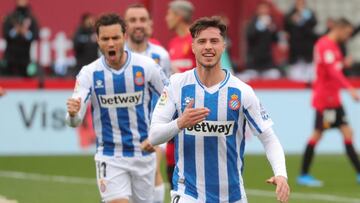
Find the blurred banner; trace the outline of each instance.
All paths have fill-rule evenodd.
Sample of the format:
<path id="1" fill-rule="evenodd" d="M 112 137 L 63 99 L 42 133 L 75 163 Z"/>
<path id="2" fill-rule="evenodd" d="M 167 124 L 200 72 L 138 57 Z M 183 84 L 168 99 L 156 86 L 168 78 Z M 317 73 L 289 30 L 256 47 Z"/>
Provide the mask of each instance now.
<path id="1" fill-rule="evenodd" d="M 93 153 L 95 150 L 95 139 L 91 123 L 87 118 L 83 126 L 76 129 L 71 128 L 65 125 L 66 105 L 67 98 L 71 96 L 72 91 L 52 91 L 46 90 L 42 91 L 34 90 L 32 91 L 8 91 L 8 94 L 0 99 L 0 155 L 33 155 L 38 154 L 42 155 L 65 154 L 74 154 Z"/>
<path id="2" fill-rule="evenodd" d="M 66 99 L 71 95 L 72 91 L 68 90 L 43 90 L 19 91 L 9 90 L 7 95 L 0 99 L 0 155 L 35 155 L 80 154 L 93 154 L 95 151 L 95 136 L 93 132 L 90 115 L 87 116 L 84 123 L 80 128 L 75 129 L 65 126 L 66 104 Z M 275 123 L 274 128 L 287 154 L 288 153 L 302 153 L 308 138 L 312 131 L 314 124 L 314 112 L 310 105 L 310 100 L 311 94 L 309 90 L 257 90 L 256 92 L 266 110 Z M 349 119 L 350 124 L 354 129 L 354 137 L 357 149 L 360 149 L 360 105 L 353 102 L 348 94 L 343 94 L 344 107 Z M 324 138 L 320 143 L 316 152 L 329 153 L 341 153 L 344 151 L 342 138 L 340 134 L 337 130 L 332 130 L 325 133 Z M 263 153 L 263 147 L 257 138 L 249 134 L 247 138 L 246 148 L 247 152 L 254 153 Z"/>
<path id="3" fill-rule="evenodd" d="M 255 91 L 264 107 L 274 122 L 274 129 L 282 144 L 286 153 L 302 153 L 313 130 L 315 123 L 315 112 L 311 106 L 311 90 L 296 90 L 292 89 L 288 90 L 268 90 L 255 90 Z M 347 92 L 342 92 L 342 99 L 344 108 L 350 124 L 354 131 L 354 142 L 356 149 L 360 150 L 360 104 L 353 101 Z M 341 153 L 345 152 L 342 136 L 338 130 L 331 129 L 325 132 L 322 139 L 317 146 L 316 153 Z M 251 136 L 247 141 L 246 150 L 249 152 L 261 153 L 264 151 L 260 142 L 257 138 Z"/>

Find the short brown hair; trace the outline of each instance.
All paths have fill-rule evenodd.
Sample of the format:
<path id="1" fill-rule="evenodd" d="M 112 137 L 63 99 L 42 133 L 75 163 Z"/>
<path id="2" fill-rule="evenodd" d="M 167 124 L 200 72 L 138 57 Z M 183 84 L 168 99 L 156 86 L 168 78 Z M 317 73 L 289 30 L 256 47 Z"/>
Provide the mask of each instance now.
<path id="1" fill-rule="evenodd" d="M 114 13 L 106 13 L 104 14 L 103 14 L 96 20 L 95 25 L 97 35 L 99 34 L 99 30 L 100 26 L 106 26 L 111 25 L 118 24 L 121 26 L 123 34 L 124 33 L 126 32 L 126 25 L 123 19 L 118 15 Z"/>
<path id="2" fill-rule="evenodd" d="M 202 31 L 210 27 L 218 28 L 220 31 L 220 35 L 224 38 L 225 38 L 227 29 L 227 27 L 220 17 L 216 16 L 211 16 L 213 17 L 203 17 L 195 21 L 190 27 L 190 31 L 192 38 L 196 38 L 199 34 Z"/>
<path id="3" fill-rule="evenodd" d="M 343 17 L 340 18 L 335 20 L 335 27 L 353 27 L 352 23 L 347 19 Z"/>
<path id="4" fill-rule="evenodd" d="M 151 19 L 151 16 L 149 11 L 145 6 L 144 4 L 140 3 L 135 3 L 130 5 L 125 9 L 124 14 L 125 15 L 128 10 L 134 8 L 142 8 L 146 10 L 148 14 L 150 19 Z M 125 19 L 125 16 L 124 17 Z"/>

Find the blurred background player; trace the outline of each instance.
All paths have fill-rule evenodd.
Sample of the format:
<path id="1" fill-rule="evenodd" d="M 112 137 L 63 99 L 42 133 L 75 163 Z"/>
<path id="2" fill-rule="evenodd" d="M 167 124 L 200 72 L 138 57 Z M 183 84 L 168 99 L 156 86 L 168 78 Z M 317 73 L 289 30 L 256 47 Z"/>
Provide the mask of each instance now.
<path id="1" fill-rule="evenodd" d="M 152 32 L 152 22 L 151 17 L 148 11 L 143 4 L 134 4 L 129 6 L 125 12 L 125 20 L 127 24 L 127 40 L 125 46 L 125 48 L 131 51 L 145 55 L 151 58 L 161 66 L 166 75 L 170 75 L 171 71 L 169 53 L 161 46 L 153 43 L 149 41 L 150 36 Z"/>
<path id="2" fill-rule="evenodd" d="M 152 203 L 155 181 L 156 159 L 154 155 L 141 151 L 140 143 L 147 138 L 148 134 L 151 94 L 159 93 L 168 81 L 160 67 L 151 58 L 124 50 L 126 26 L 125 22 L 117 14 L 103 14 L 96 22 L 97 42 L 103 55 L 92 63 L 82 68 L 77 78 L 73 96 L 67 100 L 67 113 L 66 121 L 69 126 L 74 127 L 79 126 L 83 119 L 89 100 L 93 108 L 93 120 L 97 141 L 97 150 L 95 156 L 98 188 L 103 201 L 111 203 L 128 203 L 130 198 L 137 203 Z"/>
<path id="3" fill-rule="evenodd" d="M 357 173 L 357 182 L 360 183 L 360 163 L 353 146 L 353 135 L 352 130 L 348 123 L 346 115 L 343 108 L 339 93 L 341 88 L 346 88 L 354 100 L 358 102 L 360 101 L 360 97 L 355 88 L 347 81 L 342 72 L 344 65 L 344 58 L 341 52 L 338 44 L 347 40 L 352 35 L 353 29 L 351 23 L 347 20 L 342 18 L 336 21 L 333 27 L 328 34 L 320 38 L 315 45 L 314 51 L 316 72 L 316 78 L 314 82 L 312 100 L 312 104 L 316 111 L 315 129 L 309 140 L 304 153 L 303 158 L 301 173 L 297 180 L 298 184 L 308 186 L 322 186 L 322 182 L 309 175 L 309 170 L 314 154 L 314 149 L 316 145 L 321 138 L 324 131 L 331 128 L 336 128 L 340 130 L 343 137 L 347 155 L 349 158 Z"/>
<path id="4" fill-rule="evenodd" d="M 98 46 L 96 40 L 95 21 L 95 17 L 93 14 L 89 13 L 84 13 L 81 17 L 81 22 L 75 33 L 73 40 L 74 51 L 76 60 L 76 67 L 73 74 L 71 75 L 77 75 L 80 70 L 83 66 L 88 64 L 98 58 Z"/>
<path id="5" fill-rule="evenodd" d="M 172 31 L 176 33 L 176 36 L 170 40 L 168 48 L 170 56 L 172 69 L 174 73 L 180 72 L 184 72 L 188 70 L 192 69 L 196 66 L 195 61 L 194 55 L 191 50 L 191 45 L 192 41 L 191 36 L 189 30 L 190 25 L 192 21 L 192 17 L 194 9 L 194 7 L 191 2 L 184 0 L 175 0 L 170 2 L 166 16 L 166 20 L 168 28 Z"/>
<path id="6" fill-rule="evenodd" d="M 151 58 L 162 67 L 165 73 L 170 74 L 171 69 L 169 55 L 166 50 L 162 47 L 149 42 L 149 37 L 150 37 L 152 21 L 149 13 L 145 6 L 141 4 L 133 4 L 128 7 L 125 12 L 124 18 L 126 22 L 127 26 L 127 39 L 125 47 L 129 50 L 149 57 Z M 162 150 L 160 147 L 156 149 L 157 161 L 156 173 L 155 184 L 154 203 L 163 203 L 164 201 L 165 188 L 163 182 L 161 174 L 160 166 L 162 155 Z M 152 110 L 155 105 L 158 99 L 158 95 L 152 95 Z"/>
<path id="7" fill-rule="evenodd" d="M 168 28 L 172 31 L 176 33 L 176 36 L 170 40 L 168 48 L 169 53 L 171 62 L 171 66 L 173 73 L 184 72 L 188 70 L 192 69 L 196 66 L 195 57 L 191 49 L 192 40 L 191 35 L 189 29 L 191 23 L 194 10 L 194 6 L 191 2 L 184 0 L 174 0 L 169 3 L 167 13 L 165 18 Z M 166 148 L 167 173 L 171 188 L 173 185 L 172 181 L 173 173 L 175 165 L 174 150 L 174 144 L 172 139 L 167 143 Z"/>
<path id="8" fill-rule="evenodd" d="M 204 17 L 194 22 L 190 29 L 193 40 L 192 49 L 196 57 L 197 67 L 192 70 L 172 76 L 169 85 L 165 87 L 160 101 L 156 105 L 152 119 L 150 134 L 149 138 L 142 143 L 143 149 L 153 150 L 152 146 L 163 143 L 175 136 L 176 150 L 176 165 L 173 179 L 174 187 L 171 192 L 172 202 L 183 203 L 212 202 L 222 202 L 247 203 L 241 172 L 243 167 L 243 161 L 245 138 L 243 131 L 244 125 L 249 124 L 253 132 L 257 134 L 265 149 L 266 153 L 275 175 L 267 181 L 276 185 L 277 199 L 281 202 L 287 202 L 290 191 L 287 182 L 287 174 L 283 149 L 272 128 L 272 122 L 266 112 L 261 106 L 251 87 L 242 82 L 228 71 L 222 69 L 220 65 L 220 59 L 225 47 L 224 39 L 227 28 L 219 18 L 213 18 Z M 179 117 L 174 120 L 173 115 L 177 110 Z"/>
<path id="9" fill-rule="evenodd" d="M 315 28 L 317 21 L 315 13 L 306 6 L 306 0 L 296 0 L 295 5 L 286 16 L 285 19 L 284 28 L 287 33 L 289 37 L 289 62 L 290 66 L 288 72 L 288 77 L 293 80 L 307 82 L 312 82 L 314 74 L 313 71 L 313 48 L 316 41 L 318 37 L 315 32 Z"/>
<path id="10" fill-rule="evenodd" d="M 259 3 L 256 9 L 256 13 L 250 22 L 247 27 L 246 33 L 247 53 L 247 60 L 246 64 L 247 68 L 240 76 L 241 79 L 247 81 L 255 78 L 276 79 L 281 78 L 281 72 L 275 67 L 274 62 L 272 56 L 272 45 L 278 41 L 278 30 L 272 17 L 269 3 L 264 1 Z"/>
<path id="11" fill-rule="evenodd" d="M 5 17 L 3 25 L 3 35 L 6 41 L 6 47 L 4 57 L 6 64 L 5 74 L 15 76 L 23 76 L 25 77 L 30 76 L 27 71 L 30 64 L 30 48 L 31 44 L 34 40 L 38 39 L 39 29 L 38 24 L 36 19 L 33 15 L 30 8 L 28 0 L 16 0 L 16 7 L 14 11 Z"/>

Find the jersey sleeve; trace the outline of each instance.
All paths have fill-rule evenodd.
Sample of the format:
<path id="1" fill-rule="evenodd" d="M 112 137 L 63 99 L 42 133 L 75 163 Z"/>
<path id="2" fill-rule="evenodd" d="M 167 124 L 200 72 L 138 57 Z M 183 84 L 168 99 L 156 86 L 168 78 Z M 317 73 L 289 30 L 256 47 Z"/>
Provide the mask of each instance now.
<path id="1" fill-rule="evenodd" d="M 169 77 L 170 76 L 172 71 L 171 70 L 171 63 L 169 54 L 166 52 L 164 52 L 164 53 L 161 60 L 160 61 L 160 65 L 163 69 L 164 72 L 167 77 Z"/>
<path id="2" fill-rule="evenodd" d="M 244 95 L 243 104 L 243 111 L 245 118 L 247 121 L 253 133 L 256 135 L 262 134 L 264 132 L 273 125 L 273 123 L 271 119 L 265 109 L 262 105 L 252 89 L 250 87 L 248 92 Z"/>
<path id="3" fill-rule="evenodd" d="M 83 119 L 86 112 L 87 106 L 91 96 L 92 88 L 91 90 L 92 85 L 90 73 L 86 70 L 86 66 L 84 66 L 78 75 L 76 79 L 76 82 L 73 94 L 72 93 L 72 98 L 80 98 L 81 102 L 81 105 L 79 113 L 74 117 L 70 117 L 68 113 L 67 113 L 66 117 L 66 121 L 68 125 L 72 127 L 76 127 L 80 125 Z"/>
<path id="4" fill-rule="evenodd" d="M 177 125 L 177 119 L 173 120 L 173 118 L 176 112 L 176 104 L 173 95 L 172 85 L 168 84 L 164 89 L 156 105 L 152 116 L 152 120 L 150 128 L 149 136 L 149 140 L 152 145 L 158 145 L 166 142 L 172 138 L 172 137 L 180 132 L 180 130 Z"/>
<path id="5" fill-rule="evenodd" d="M 273 170 L 274 175 L 277 176 L 282 176 L 286 178 L 287 178 L 287 174 L 284 151 L 280 142 L 272 128 L 268 128 L 268 129 L 258 136 L 259 139 L 263 145 L 264 148 L 266 153 L 267 158 Z"/>
<path id="6" fill-rule="evenodd" d="M 151 65 L 151 67 L 149 67 L 149 73 L 150 71 L 149 77 L 149 81 L 148 81 L 150 89 L 152 92 L 158 95 L 160 95 L 164 87 L 164 86 L 169 84 L 169 82 L 168 78 L 160 66 L 154 62 L 152 62 Z"/>

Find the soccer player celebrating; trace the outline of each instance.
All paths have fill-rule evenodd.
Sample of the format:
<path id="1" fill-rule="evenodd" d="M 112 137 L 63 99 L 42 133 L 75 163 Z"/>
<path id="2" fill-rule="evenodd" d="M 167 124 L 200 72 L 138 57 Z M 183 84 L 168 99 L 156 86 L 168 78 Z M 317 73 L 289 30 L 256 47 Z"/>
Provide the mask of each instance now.
<path id="1" fill-rule="evenodd" d="M 340 98 L 340 89 L 344 87 L 348 90 L 350 94 L 355 101 L 359 101 L 360 97 L 356 91 L 343 75 L 342 70 L 345 64 L 345 61 L 339 48 L 338 44 L 346 41 L 351 35 L 353 31 L 353 27 L 349 21 L 345 19 L 339 19 L 335 24 L 328 34 L 319 39 L 315 45 L 314 51 L 316 72 L 316 78 L 313 87 L 312 104 L 316 111 L 315 128 L 307 144 L 303 158 L 301 173 L 297 180 L 298 184 L 308 186 L 321 186 L 322 182 L 318 180 L 309 174 L 310 165 L 314 155 L 314 149 L 319 140 L 321 139 L 323 131 L 330 128 L 338 128 L 342 133 L 347 154 L 357 172 L 357 182 L 360 183 L 360 164 L 352 143 L 352 130 L 348 123 Z"/>
<path id="2" fill-rule="evenodd" d="M 170 79 L 169 85 L 165 87 L 153 113 L 149 138 L 142 143 L 142 149 L 152 151 L 154 146 L 167 141 L 175 134 L 175 156 L 176 164 L 173 179 L 174 188 L 171 192 L 173 202 L 182 203 L 209 202 L 223 202 L 242 203 L 247 202 L 242 176 L 245 140 L 244 130 L 247 123 L 263 144 L 268 159 L 273 169 L 275 176 L 269 179 L 268 182 L 276 185 L 276 191 L 277 199 L 282 202 L 287 202 L 290 191 L 288 186 L 284 152 L 280 143 L 272 129 L 272 121 L 260 103 L 251 87 L 244 83 L 227 71 L 220 68 L 220 57 L 225 48 L 224 38 L 227 27 L 216 17 L 209 18 L 205 17 L 194 22 L 190 29 L 193 40 L 192 49 L 196 57 L 197 67 L 186 72 L 173 75 Z M 178 113 L 177 119 L 173 120 L 173 114 Z"/>
<path id="3" fill-rule="evenodd" d="M 124 18 L 126 22 L 127 26 L 127 40 L 125 46 L 125 48 L 134 52 L 150 57 L 158 63 L 163 69 L 165 73 L 170 74 L 171 69 L 170 64 L 170 60 L 168 52 L 162 47 L 154 44 L 148 41 L 148 35 L 151 29 L 152 24 L 149 12 L 142 4 L 133 4 L 128 7 L 125 12 Z M 164 202 L 165 189 L 162 178 L 160 168 L 160 164 L 162 156 L 162 151 L 159 146 L 156 150 L 157 163 L 156 172 L 155 184 L 154 199 L 154 203 L 160 203 Z M 152 106 L 154 107 L 158 99 L 158 95 L 152 95 Z"/>
<path id="4" fill-rule="evenodd" d="M 103 14 L 96 22 L 97 41 L 103 56 L 92 63 L 83 67 L 77 77 L 75 90 L 72 97 L 67 102 L 67 124 L 75 128 L 81 123 L 86 109 L 87 103 L 91 100 L 94 127 L 97 138 L 97 149 L 95 157 L 97 174 L 97 181 L 100 193 L 103 201 L 113 203 L 128 203 L 130 195 L 134 203 L 148 203 L 153 202 L 154 181 L 156 164 L 155 155 L 144 152 L 140 149 L 140 143 L 148 137 L 150 105 L 151 95 L 163 90 L 164 84 L 168 82 L 161 69 L 151 58 L 124 50 L 126 26 L 124 21 L 116 14 Z"/>

